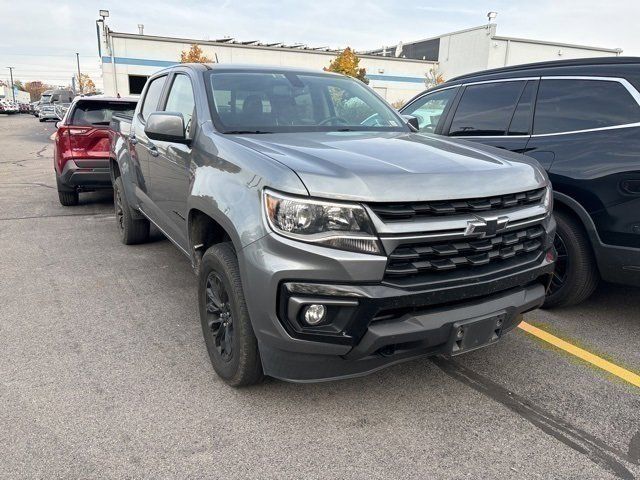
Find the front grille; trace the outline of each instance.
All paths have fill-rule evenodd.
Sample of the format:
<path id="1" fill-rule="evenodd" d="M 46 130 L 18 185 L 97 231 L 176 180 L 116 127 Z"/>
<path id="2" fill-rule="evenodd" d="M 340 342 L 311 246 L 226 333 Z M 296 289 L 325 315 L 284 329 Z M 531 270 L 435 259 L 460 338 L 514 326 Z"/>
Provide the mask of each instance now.
<path id="1" fill-rule="evenodd" d="M 428 272 L 448 271 L 474 268 L 505 261 L 528 254 L 536 257 L 543 249 L 545 231 L 541 224 L 531 227 L 500 234 L 491 238 L 466 240 L 443 243 L 429 242 L 402 244 L 395 248 L 390 255 L 384 277 L 406 277 Z"/>
<path id="2" fill-rule="evenodd" d="M 499 196 L 448 201 L 441 201 L 406 203 L 381 203 L 368 205 L 383 221 L 411 220 L 417 217 L 429 217 L 467 213 L 475 213 L 538 204 L 542 201 L 545 194 L 545 187 L 524 192 Z"/>

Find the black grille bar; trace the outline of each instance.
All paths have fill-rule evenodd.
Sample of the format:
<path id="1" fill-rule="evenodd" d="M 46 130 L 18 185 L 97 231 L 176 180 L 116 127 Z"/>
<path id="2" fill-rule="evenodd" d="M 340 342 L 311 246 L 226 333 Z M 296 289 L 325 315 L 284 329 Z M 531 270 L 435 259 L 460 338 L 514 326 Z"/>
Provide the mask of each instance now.
<path id="1" fill-rule="evenodd" d="M 485 265 L 498 260 L 508 260 L 518 255 L 541 251 L 543 246 L 543 238 L 545 231 L 541 225 L 501 234 L 491 238 L 444 243 L 431 243 L 401 244 L 390 254 L 385 276 L 408 276 L 428 271 L 441 271 L 452 270 L 464 267 L 475 267 Z"/>
<path id="2" fill-rule="evenodd" d="M 374 213 L 384 221 L 412 220 L 416 217 L 452 215 L 463 213 L 474 213 L 537 204 L 543 200 L 545 193 L 545 188 L 541 188 L 524 192 L 492 197 L 446 201 L 403 203 L 368 204 Z"/>

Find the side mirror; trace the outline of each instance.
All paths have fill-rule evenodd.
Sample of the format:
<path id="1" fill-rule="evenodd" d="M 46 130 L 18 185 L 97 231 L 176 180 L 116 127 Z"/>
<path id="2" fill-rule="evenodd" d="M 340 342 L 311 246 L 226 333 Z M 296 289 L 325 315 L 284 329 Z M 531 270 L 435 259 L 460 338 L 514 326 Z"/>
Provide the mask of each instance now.
<path id="1" fill-rule="evenodd" d="M 169 112 L 154 112 L 149 115 L 146 121 L 145 132 L 149 139 L 177 143 L 189 144 L 189 141 L 186 137 L 183 117 L 181 113 Z"/>
<path id="2" fill-rule="evenodd" d="M 56 129 L 60 128 L 62 125 L 62 121 L 57 121 L 55 125 Z"/>
<path id="3" fill-rule="evenodd" d="M 406 120 L 407 124 L 414 132 L 418 132 L 420 128 L 418 118 L 412 115 L 402 115 L 402 117 Z"/>

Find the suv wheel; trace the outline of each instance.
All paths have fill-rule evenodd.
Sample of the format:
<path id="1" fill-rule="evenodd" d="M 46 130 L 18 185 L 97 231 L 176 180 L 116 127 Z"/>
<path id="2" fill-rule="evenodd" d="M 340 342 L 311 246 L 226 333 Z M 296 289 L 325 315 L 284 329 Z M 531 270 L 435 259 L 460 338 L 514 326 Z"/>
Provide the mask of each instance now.
<path id="1" fill-rule="evenodd" d="M 211 362 L 218 375 L 228 384 L 235 387 L 245 386 L 259 383 L 263 377 L 257 342 L 251 323 L 242 288 L 237 258 L 230 241 L 212 246 L 205 253 L 200 264 L 198 285 L 199 309 L 204 338 Z"/>
<path id="2" fill-rule="evenodd" d="M 68 187 L 61 183 L 60 179 L 56 175 L 56 179 L 57 189 L 59 200 L 61 205 L 66 206 L 74 206 L 78 205 L 79 201 L 79 194 L 74 188 Z"/>
<path id="3" fill-rule="evenodd" d="M 575 305 L 587 299 L 593 292 L 597 286 L 599 280 L 599 276 L 589 240 L 582 226 L 572 217 L 561 212 L 556 212 L 555 216 L 557 223 L 557 231 L 554 243 L 558 256 L 555 269 L 549 290 L 543 308 L 548 308 Z"/>
<path id="4" fill-rule="evenodd" d="M 150 224 L 147 219 L 138 219 L 134 218 L 132 210 L 127 201 L 121 177 L 118 177 L 114 183 L 114 204 L 117 226 L 122 244 L 129 245 L 143 243 L 147 241 L 149 236 Z"/>

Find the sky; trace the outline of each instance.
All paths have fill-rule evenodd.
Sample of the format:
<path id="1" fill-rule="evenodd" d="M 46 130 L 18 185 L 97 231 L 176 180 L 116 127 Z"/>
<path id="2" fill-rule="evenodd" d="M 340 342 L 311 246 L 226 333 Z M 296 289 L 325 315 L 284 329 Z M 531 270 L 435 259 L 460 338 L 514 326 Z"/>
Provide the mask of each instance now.
<path id="1" fill-rule="evenodd" d="M 497 35 L 624 49 L 624 55 L 640 55 L 640 36 L 638 32 L 640 1 L 636 0 L 535 0 L 508 0 L 486 1 L 460 0 L 421 1 L 365 0 L 266 0 L 209 0 L 205 1 L 131 0 L 0 0 L 0 80 L 8 80 L 8 66 L 14 66 L 14 78 L 26 81 L 40 80 L 55 85 L 67 85 L 76 70 L 76 51 L 80 54 L 81 71 L 90 75 L 100 88 L 101 83 L 95 24 L 100 9 L 110 10 L 109 25 L 115 31 L 137 33 L 137 24 L 145 24 L 145 34 L 182 37 L 206 40 L 230 36 L 242 41 L 255 40 L 270 42 L 302 43 L 312 46 L 347 47 L 364 50 L 425 38 L 485 24 L 487 11 L 497 11 Z"/>

